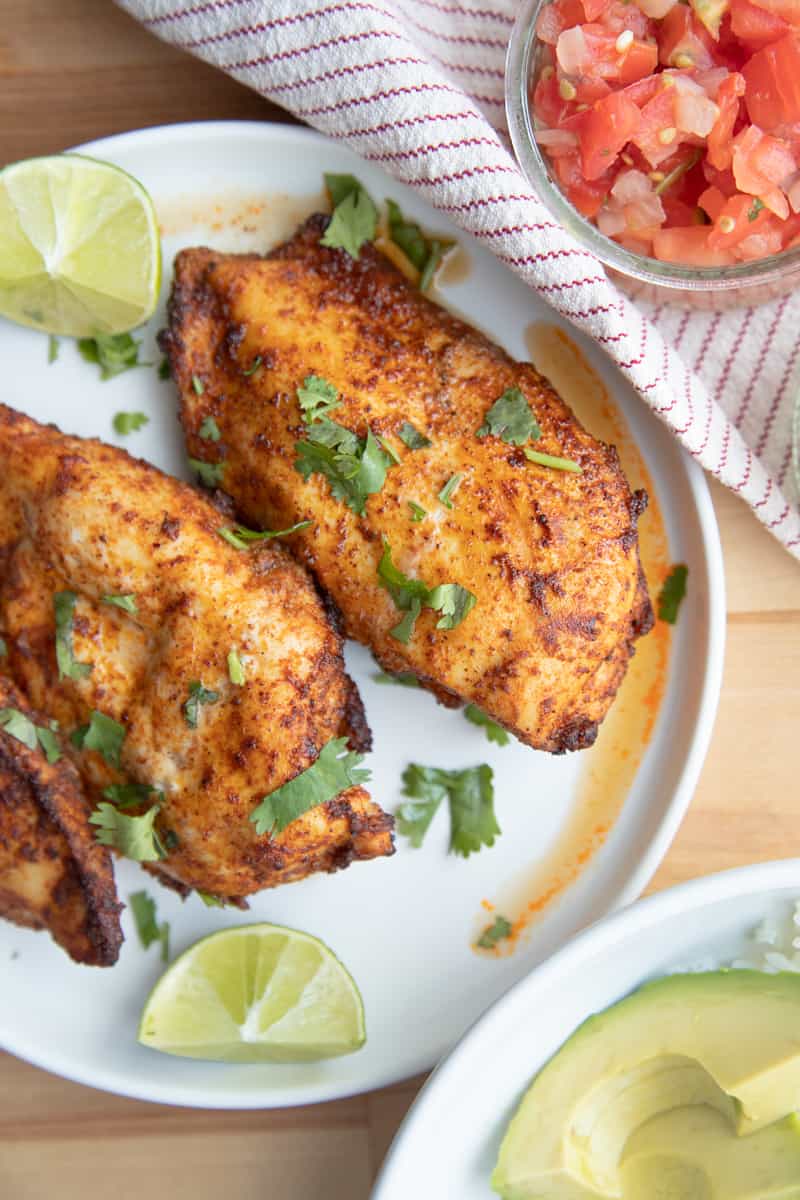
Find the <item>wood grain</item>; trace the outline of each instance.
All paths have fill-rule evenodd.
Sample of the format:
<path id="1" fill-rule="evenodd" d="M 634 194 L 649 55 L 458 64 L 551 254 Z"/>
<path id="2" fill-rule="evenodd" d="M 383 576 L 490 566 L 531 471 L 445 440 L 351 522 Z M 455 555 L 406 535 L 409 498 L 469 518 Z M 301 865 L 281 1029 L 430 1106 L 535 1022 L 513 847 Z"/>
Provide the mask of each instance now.
<path id="1" fill-rule="evenodd" d="M 110 1096 L 60 1080 L 8 1056 L 0 1056 L 0 1200 L 107 1200 L 219 1200 L 366 1200 L 376 1170 L 421 1081 L 413 1081 L 369 1095 L 321 1106 L 265 1113 L 227 1113 L 166 1108 Z M 723 694 L 713 742 L 692 808 L 651 887 L 658 888 L 724 867 L 800 854 L 800 813 L 797 806 L 798 728 L 800 713 L 800 569 L 735 497 L 713 483 L 712 494 L 723 537 L 728 595 L 728 642 Z M 0 163 L 58 150 L 88 139 L 147 125 L 197 119 L 286 119 L 285 114 L 216 71 L 156 41 L 106 0 L 0 0 Z"/>

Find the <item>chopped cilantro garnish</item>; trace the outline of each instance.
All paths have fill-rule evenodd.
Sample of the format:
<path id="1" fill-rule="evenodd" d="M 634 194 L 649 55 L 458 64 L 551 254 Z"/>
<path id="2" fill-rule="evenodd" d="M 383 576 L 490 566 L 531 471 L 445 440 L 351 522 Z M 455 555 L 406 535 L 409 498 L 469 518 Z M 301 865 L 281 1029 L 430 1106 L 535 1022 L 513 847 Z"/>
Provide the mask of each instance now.
<path id="1" fill-rule="evenodd" d="M 305 770 L 264 798 L 249 816 L 254 824 L 258 835 L 279 833 L 308 810 L 333 799 L 348 788 L 365 783 L 370 777 L 370 770 L 358 768 L 364 756 L 347 750 L 347 739 L 343 737 L 330 740 L 323 748 L 315 762 Z"/>
<path id="2" fill-rule="evenodd" d="M 255 374 L 255 373 L 262 364 L 262 356 L 257 356 L 253 361 L 250 367 L 242 371 L 242 373 L 245 377 L 249 377 Z"/>
<path id="3" fill-rule="evenodd" d="M 527 448 L 523 448 L 523 452 L 528 460 L 539 465 L 554 469 L 577 474 L 582 474 L 582 469 L 579 464 L 572 460 L 542 453 Z"/>
<path id="4" fill-rule="evenodd" d="M 135 615 L 137 610 L 135 594 L 107 594 L 102 597 L 102 603 L 111 606 L 117 607 L 128 613 Z"/>
<path id="5" fill-rule="evenodd" d="M 209 463 L 190 457 L 189 456 L 188 461 L 190 466 L 197 474 L 202 484 L 208 488 L 215 488 L 221 486 L 223 479 L 225 466 L 225 462 L 213 463 Z"/>
<path id="6" fill-rule="evenodd" d="M 477 437 L 483 437 L 490 434 L 499 437 L 507 443 L 520 446 L 530 439 L 537 441 L 541 434 L 538 424 L 526 398 L 518 388 L 513 387 L 508 389 L 498 398 L 487 412 L 483 424 L 477 431 Z"/>
<path id="7" fill-rule="evenodd" d="M 688 574 L 688 566 L 681 564 L 673 567 L 666 579 L 661 590 L 658 601 L 658 615 L 660 620 L 675 625 L 681 603 L 686 594 Z"/>
<path id="8" fill-rule="evenodd" d="M 73 616 L 77 597 L 74 592 L 65 590 L 53 595 L 56 634 L 55 645 L 59 679 L 68 678 L 77 680 L 89 674 L 93 668 L 93 664 L 78 662 L 74 657 L 72 642 L 73 632 Z"/>
<path id="9" fill-rule="evenodd" d="M 141 343 L 134 340 L 129 333 L 110 335 L 99 335 L 94 338 L 83 338 L 78 340 L 78 349 L 85 361 L 97 364 L 100 368 L 101 380 L 108 380 L 132 368 L 153 365 L 148 363 L 140 363 L 138 359 Z"/>
<path id="10" fill-rule="evenodd" d="M 158 375 L 160 379 L 167 380 L 171 378 L 171 372 L 169 360 L 165 357 L 163 357 L 158 367 Z"/>
<path id="11" fill-rule="evenodd" d="M 448 799 L 451 826 L 450 851 L 466 857 L 485 846 L 492 846 L 496 837 L 501 832 L 495 817 L 493 803 L 494 798 L 492 769 L 486 764 L 461 770 L 447 770 L 411 763 L 403 774 L 403 793 L 412 800 L 401 805 L 396 814 L 398 830 L 410 839 L 412 846 L 419 847 L 442 801 Z"/>
<path id="12" fill-rule="evenodd" d="M 198 727 L 199 709 L 200 705 L 211 705 L 219 701 L 219 693 L 206 688 L 200 681 L 193 680 L 188 685 L 189 696 L 183 706 L 183 712 L 187 725 L 194 730 Z"/>
<path id="13" fill-rule="evenodd" d="M 164 922 L 159 925 L 156 918 L 156 904 L 146 891 L 140 891 L 129 895 L 128 900 L 141 944 L 146 951 L 152 943 L 160 943 L 162 961 L 166 963 L 169 957 L 169 944 L 170 926 L 168 922 Z"/>
<path id="14" fill-rule="evenodd" d="M 48 340 L 48 350 L 47 361 L 49 365 L 55 362 L 59 356 L 60 346 L 58 338 L 53 335 L 49 335 Z"/>
<path id="15" fill-rule="evenodd" d="M 164 857 L 165 853 L 158 838 L 154 825 L 155 819 L 159 811 L 159 806 L 155 805 L 141 816 L 128 816 L 109 802 L 101 802 L 88 821 L 98 827 L 95 835 L 97 841 L 104 845 L 113 847 L 126 857 L 139 862 L 154 862 Z"/>
<path id="16" fill-rule="evenodd" d="M 479 707 L 469 703 L 463 711 L 465 718 L 475 725 L 484 728 L 487 740 L 502 746 L 507 745 L 510 739 L 508 732 L 486 715 Z"/>
<path id="17" fill-rule="evenodd" d="M 216 421 L 213 416 L 206 416 L 203 420 L 198 431 L 198 435 L 201 439 L 216 442 L 220 440 L 221 434 Z"/>
<path id="18" fill-rule="evenodd" d="M 395 465 L 400 465 L 402 460 L 388 442 L 383 437 L 379 437 L 379 441 L 381 446 Z"/>
<path id="19" fill-rule="evenodd" d="M 191 380 L 193 389 L 198 396 L 204 395 L 205 388 L 204 384 L 200 377 L 196 375 L 193 375 Z"/>
<path id="20" fill-rule="evenodd" d="M 121 809 L 134 807 L 146 802 L 154 794 L 163 800 L 163 794 L 150 785 L 138 783 L 112 784 L 103 789 L 102 795 Z"/>
<path id="21" fill-rule="evenodd" d="M 275 538 L 288 536 L 312 525 L 312 520 L 304 520 L 286 529 L 278 531 L 254 531 L 240 525 L 235 525 L 232 530 L 221 526 L 217 531 L 220 536 L 237 550 L 247 550 L 255 543 Z"/>
<path id="22" fill-rule="evenodd" d="M 71 740 L 78 749 L 93 750 L 101 754 L 106 763 L 115 768 L 119 768 L 121 748 L 126 735 L 125 727 L 101 712 L 93 710 L 91 714 L 89 724 L 81 727 L 72 733 Z"/>
<path id="23" fill-rule="evenodd" d="M 418 679 L 412 672 L 402 672 L 395 674 L 380 672 L 372 676 L 374 682 L 385 685 L 395 685 L 413 688 L 419 688 L 420 684 Z"/>
<path id="24" fill-rule="evenodd" d="M 436 627 L 440 629 L 453 629 L 468 615 L 476 602 L 476 596 L 458 584 L 441 584 L 431 589 L 422 581 L 408 577 L 401 572 L 392 561 L 392 551 L 388 541 L 384 540 L 383 552 L 378 568 L 379 583 L 390 593 L 397 608 L 405 614 L 400 623 L 389 632 L 397 640 L 407 644 L 413 632 L 416 620 L 424 606 L 442 614 Z"/>
<path id="25" fill-rule="evenodd" d="M 409 422 L 404 422 L 398 431 L 398 436 L 409 449 L 414 450 L 426 447 L 432 445 L 431 440 L 421 433 Z"/>
<path id="26" fill-rule="evenodd" d="M 311 423 L 326 415 L 340 404 L 338 391 L 331 383 L 319 376 L 312 374 L 305 377 L 302 385 L 297 388 L 297 397 L 306 423 Z"/>
<path id="27" fill-rule="evenodd" d="M 428 238 L 418 224 L 405 218 L 396 202 L 390 199 L 387 202 L 389 231 L 391 239 L 403 252 L 420 274 L 419 286 L 421 291 L 427 290 L 446 251 L 454 245 L 452 240 L 440 238 Z"/>
<path id="28" fill-rule="evenodd" d="M 225 907 L 225 902 L 218 897 L 210 893 L 205 892 L 199 889 L 195 889 L 195 893 L 202 901 L 206 907 Z"/>
<path id="29" fill-rule="evenodd" d="M 349 430 L 324 417 L 306 428 L 308 440 L 296 442 L 295 448 L 299 454 L 294 467 L 306 481 L 316 472 L 328 479 L 332 495 L 345 503 L 358 515 L 363 516 L 367 497 L 380 491 L 392 462 L 369 428 L 365 438 L 360 438 Z"/>
<path id="30" fill-rule="evenodd" d="M 237 686 L 242 686 L 245 682 L 245 670 L 236 648 L 232 648 L 229 652 L 227 658 L 228 675 L 231 683 Z"/>
<path id="31" fill-rule="evenodd" d="M 411 523 L 418 523 L 422 521 L 427 514 L 427 511 L 414 501 L 409 501 L 408 503 L 411 514 Z"/>
<path id="32" fill-rule="evenodd" d="M 354 259 L 358 259 L 361 246 L 375 237 L 377 226 L 377 210 L 370 196 L 354 176 L 343 174 L 325 174 L 325 182 L 334 208 L 328 227 L 320 240 L 321 244 L 330 248 L 342 248 Z"/>
<path id="33" fill-rule="evenodd" d="M 486 928 L 476 942 L 476 946 L 483 949 L 493 949 L 499 941 L 509 938 L 512 932 L 512 925 L 505 917 L 498 915 L 492 924 Z"/>
<path id="34" fill-rule="evenodd" d="M 35 750 L 39 744 L 46 757 L 48 763 L 54 764 L 62 757 L 57 738 L 52 730 L 42 726 L 38 726 L 29 718 L 19 710 L 11 708 L 1 708 L 0 713 L 0 727 L 10 736 L 24 745 L 30 750 Z"/>
<path id="35" fill-rule="evenodd" d="M 141 412 L 128 412 L 120 411 L 114 415 L 112 422 L 115 432 L 124 437 L 132 432 L 136 432 L 149 423 L 149 417 L 145 414 Z"/>
<path id="36" fill-rule="evenodd" d="M 442 489 L 438 494 L 439 501 L 451 511 L 453 507 L 452 498 L 463 480 L 463 474 L 454 474 L 448 480 Z"/>
<path id="37" fill-rule="evenodd" d="M 748 221 L 752 222 L 756 220 L 759 214 L 765 207 L 764 202 L 759 197 L 755 197 L 752 204 L 747 213 Z"/>

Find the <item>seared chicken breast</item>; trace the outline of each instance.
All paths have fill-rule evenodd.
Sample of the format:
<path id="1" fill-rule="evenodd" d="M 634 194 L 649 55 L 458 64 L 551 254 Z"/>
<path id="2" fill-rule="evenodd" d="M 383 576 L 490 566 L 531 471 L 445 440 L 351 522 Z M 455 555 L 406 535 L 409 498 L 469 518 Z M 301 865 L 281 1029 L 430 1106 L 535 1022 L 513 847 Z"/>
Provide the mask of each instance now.
<path id="1" fill-rule="evenodd" d="M 485 337 L 426 298 L 372 245 L 362 246 L 358 260 L 319 242 L 329 218 L 317 216 L 268 257 L 190 249 L 178 254 L 164 346 L 180 393 L 180 412 L 191 456 L 215 464 L 242 520 L 257 528 L 282 528 L 305 519 L 312 523 L 291 539 L 291 551 L 311 570 L 342 613 L 346 634 L 369 646 L 387 672 L 412 672 L 446 704 L 474 703 L 525 743 L 555 753 L 590 746 L 618 688 L 638 637 L 648 630 L 653 618 L 638 553 L 636 523 L 647 497 L 629 490 L 615 450 L 593 438 L 531 364 L 515 362 Z M 519 414 L 520 397 L 539 425 L 526 442 L 487 417 L 503 396 Z M 380 439 L 397 462 L 363 474 L 369 493 L 352 500 L 352 455 L 375 458 Z M 581 473 L 530 462 L 527 450 L 572 461 Z M 314 389 L 330 426 L 314 428 Z M 210 417 L 221 434 L 214 443 L 199 436 Z M 345 449 L 330 471 L 317 465 Z"/>
<path id="2" fill-rule="evenodd" d="M 280 832 L 259 833 L 249 817 L 260 801 L 309 768 L 332 738 L 347 737 L 353 749 L 368 749 L 369 735 L 357 692 L 344 671 L 341 638 L 307 574 L 274 542 L 239 550 L 219 536 L 230 523 L 210 501 L 189 486 L 109 445 L 62 435 L 0 405 L 0 530 L 7 540 L 0 550 L 0 630 L 8 648 L 0 668 L 9 672 L 35 708 L 83 745 L 66 742 L 93 804 L 124 802 L 124 815 L 141 815 L 157 804 L 155 827 L 162 858 L 147 865 L 167 882 L 237 902 L 260 889 L 392 852 L 392 821 L 360 786 L 347 787 L 335 799 L 309 809 Z"/>
<path id="3" fill-rule="evenodd" d="M 16 737 L 0 723 L 0 917 L 33 929 L 47 929 L 53 938 L 77 963 L 109 967 L 116 962 L 122 941 L 117 898 L 110 853 L 96 841 L 89 819 L 91 811 L 76 770 L 45 716 L 31 709 L 21 692 L 7 679 L 0 676 L 0 714 L 14 713 Z M 49 756 L 37 741 L 32 748 L 17 735 L 33 728 L 51 733 Z"/>

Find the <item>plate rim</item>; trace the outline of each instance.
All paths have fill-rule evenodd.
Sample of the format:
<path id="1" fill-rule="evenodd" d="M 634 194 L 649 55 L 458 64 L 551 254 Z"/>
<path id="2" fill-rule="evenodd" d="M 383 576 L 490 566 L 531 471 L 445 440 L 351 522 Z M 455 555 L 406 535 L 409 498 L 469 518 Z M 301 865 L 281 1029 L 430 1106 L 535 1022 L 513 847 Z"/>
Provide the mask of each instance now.
<path id="1" fill-rule="evenodd" d="M 612 951 L 642 930 L 657 928 L 661 921 L 677 913 L 694 914 L 711 904 L 725 900 L 792 888 L 800 897 L 800 861 L 800 857 L 745 865 L 690 879 L 638 900 L 619 911 L 612 911 L 573 937 L 562 947 L 513 985 L 474 1022 L 451 1051 L 437 1065 L 418 1093 L 395 1134 L 374 1183 L 369 1200 L 392 1200 L 402 1162 L 401 1155 L 406 1153 L 419 1123 L 430 1120 L 428 1109 L 437 1103 L 440 1091 L 446 1096 L 451 1075 L 460 1069 L 465 1055 L 479 1053 L 482 1039 L 491 1038 L 492 1032 L 503 1023 L 506 1011 L 531 993 L 534 997 L 542 981 L 547 985 L 560 975 L 568 975 L 586 958 L 594 956 L 601 950 Z"/>
<path id="2" fill-rule="evenodd" d="M 609 892 L 601 921 L 638 898 L 662 861 L 690 805 L 713 732 L 721 690 L 726 632 L 726 592 L 722 547 L 709 487 L 703 469 L 684 449 L 678 446 L 686 473 L 687 498 L 692 502 L 707 581 L 707 649 L 701 687 L 696 691 L 698 719 L 684 761 L 663 814 L 636 865 L 624 882 Z M 398 1083 L 427 1070 L 437 1072 L 458 1047 L 447 1048 L 437 1064 L 419 1061 L 379 1073 L 365 1086 L 354 1080 L 338 1081 L 332 1078 L 290 1091 L 279 1088 L 244 1094 L 233 1089 L 216 1091 L 211 1096 L 187 1097 L 185 1085 L 164 1084 L 151 1080 L 148 1087 L 106 1079 L 103 1071 L 81 1072 L 70 1062 L 60 1064 L 58 1054 L 39 1055 L 31 1046 L 11 1047 L 4 1033 L 0 1039 L 0 1048 L 52 1074 L 101 1091 L 158 1104 L 190 1108 L 246 1111 L 300 1106 L 360 1095 Z M 184 138 L 254 136 L 270 142 L 295 139 L 336 149 L 360 159 L 357 152 L 333 138 L 303 126 L 286 122 L 230 121 L 211 120 L 168 123 L 125 131 L 68 148 L 61 153 L 111 154 L 130 143 L 155 146 L 173 136 Z M 516 981 L 468 1028 L 466 1035 L 515 989 L 585 934 L 586 929 L 576 934 L 541 964 L 537 964 Z M 468 231 L 462 231 L 464 237 L 472 241 Z M 371 168 L 381 167 L 365 159 Z M 636 398 L 650 411 L 641 396 Z"/>

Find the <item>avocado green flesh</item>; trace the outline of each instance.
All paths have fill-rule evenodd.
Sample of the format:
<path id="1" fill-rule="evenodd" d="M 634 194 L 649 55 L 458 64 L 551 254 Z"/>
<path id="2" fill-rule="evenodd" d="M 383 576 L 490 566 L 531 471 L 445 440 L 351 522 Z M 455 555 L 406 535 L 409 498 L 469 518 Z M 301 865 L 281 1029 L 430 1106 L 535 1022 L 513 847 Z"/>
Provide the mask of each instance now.
<path id="1" fill-rule="evenodd" d="M 647 985 L 584 1023 L 548 1062 L 531 1085 L 507 1131 L 491 1181 L 504 1200 L 585 1200 L 623 1196 L 620 1163 L 632 1134 L 667 1111 L 704 1108 L 730 1131 L 729 1141 L 749 1136 L 800 1108 L 800 975 L 789 973 L 774 975 L 739 970 L 666 977 Z M 662 1200 L 652 1186 L 646 1200 Z M 703 1190 L 685 1195 L 706 1200 Z M 667 1200 L 684 1193 L 664 1191 Z M 696 1170 L 695 1164 L 674 1169 Z"/>
<path id="2" fill-rule="evenodd" d="M 675 1108 L 644 1124 L 633 1133 L 625 1149 L 620 1171 L 623 1197 L 627 1200 L 800 1200 L 800 1125 L 796 1116 L 791 1115 L 744 1137 L 738 1137 L 724 1118 L 713 1109 L 703 1106 Z"/>

